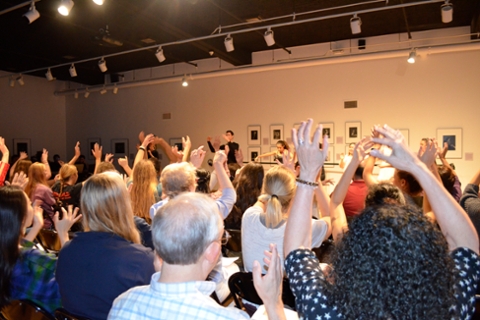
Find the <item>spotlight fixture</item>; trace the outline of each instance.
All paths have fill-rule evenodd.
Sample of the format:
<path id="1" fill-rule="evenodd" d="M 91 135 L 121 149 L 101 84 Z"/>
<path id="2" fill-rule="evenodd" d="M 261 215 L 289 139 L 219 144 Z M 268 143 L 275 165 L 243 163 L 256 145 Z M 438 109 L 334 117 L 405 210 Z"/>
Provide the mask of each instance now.
<path id="1" fill-rule="evenodd" d="M 228 34 L 224 41 L 224 44 L 227 52 L 231 52 L 235 50 L 234 49 L 233 39 L 230 34 Z"/>
<path id="2" fill-rule="evenodd" d="M 452 22 L 453 18 L 453 5 L 448 1 L 450 0 L 446 0 L 444 4 L 441 6 L 441 10 L 442 22 L 444 23 L 448 23 Z"/>
<path id="3" fill-rule="evenodd" d="M 107 93 L 107 91 L 105 87 L 103 87 L 101 91 L 100 89 L 100 94 L 102 94 L 102 95 L 106 93 Z"/>
<path id="4" fill-rule="evenodd" d="M 160 48 L 159 46 L 155 54 L 155 55 L 159 62 L 161 63 L 166 60 L 166 58 L 163 51 L 163 49 L 160 45 Z"/>
<path id="5" fill-rule="evenodd" d="M 98 5 L 103 5 L 104 1 L 102 0 L 93 0 L 94 3 Z"/>
<path id="6" fill-rule="evenodd" d="M 106 65 L 106 63 L 103 57 L 102 58 L 98 63 L 98 66 L 101 71 L 102 72 L 106 72 L 108 69 Z"/>
<path id="7" fill-rule="evenodd" d="M 23 86 L 25 83 L 23 79 L 23 76 L 21 75 L 19 75 L 16 80 L 17 80 L 18 84 L 21 86 Z"/>
<path id="8" fill-rule="evenodd" d="M 267 45 L 267 46 L 271 46 L 275 44 L 274 35 L 273 29 L 272 31 L 270 26 L 264 34 L 264 38 Z"/>
<path id="9" fill-rule="evenodd" d="M 51 72 L 50 68 L 48 68 L 47 72 L 45 74 L 46 79 L 49 81 L 53 81 L 54 79 L 54 78 Z"/>
<path id="10" fill-rule="evenodd" d="M 66 16 L 68 16 L 70 12 L 74 5 L 74 2 L 71 0 L 61 0 L 60 6 L 58 7 L 58 11 L 61 15 Z"/>
<path id="11" fill-rule="evenodd" d="M 29 9 L 23 16 L 24 17 L 27 19 L 29 24 L 30 24 L 36 20 L 40 17 L 40 13 L 36 10 L 35 3 L 33 0 Z"/>
<path id="12" fill-rule="evenodd" d="M 351 29 L 352 34 L 357 34 L 361 33 L 361 26 L 362 22 L 360 17 L 357 16 L 357 14 L 353 14 L 355 15 L 350 19 L 350 23 Z"/>
<path id="13" fill-rule="evenodd" d="M 10 77 L 9 82 L 10 87 L 14 87 L 15 85 L 15 79 L 12 77 Z"/>
<path id="14" fill-rule="evenodd" d="M 75 99 L 78 99 L 79 94 L 77 93 L 79 92 L 75 91 L 74 96 Z"/>
<path id="15" fill-rule="evenodd" d="M 187 87 L 188 85 L 188 83 L 185 74 L 184 77 L 182 79 L 182 85 L 183 87 Z"/>
<path id="16" fill-rule="evenodd" d="M 72 64 L 69 69 L 70 76 L 73 77 L 77 77 L 77 74 L 76 69 L 74 65 L 75 64 Z"/>
<path id="17" fill-rule="evenodd" d="M 411 64 L 415 63 L 416 57 L 416 51 L 417 50 L 413 49 L 412 50 L 409 54 L 409 56 L 407 60 L 407 62 Z"/>
<path id="18" fill-rule="evenodd" d="M 87 98 L 89 97 L 90 93 L 88 90 L 88 87 L 85 92 L 84 97 Z"/>
<path id="19" fill-rule="evenodd" d="M 113 90 L 112 89 L 113 94 L 117 94 L 118 92 L 118 88 L 115 83 Z"/>

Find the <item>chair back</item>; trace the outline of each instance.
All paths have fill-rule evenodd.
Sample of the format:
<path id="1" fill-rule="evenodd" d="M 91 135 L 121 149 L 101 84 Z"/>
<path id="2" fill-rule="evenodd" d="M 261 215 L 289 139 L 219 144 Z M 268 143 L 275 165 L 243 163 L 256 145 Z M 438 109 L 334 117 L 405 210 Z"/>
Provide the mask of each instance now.
<path id="1" fill-rule="evenodd" d="M 258 295 L 255 289 L 253 281 L 253 277 L 251 272 L 239 272 L 232 275 L 229 280 L 229 288 L 233 296 L 236 307 L 243 310 L 245 308 L 240 299 L 244 299 L 258 305 L 263 304 L 262 300 Z M 282 300 L 284 304 L 295 310 L 295 298 L 290 288 L 288 279 L 284 278 L 283 283 Z"/>
<path id="2" fill-rule="evenodd" d="M 61 244 L 60 239 L 56 231 L 54 230 L 45 229 L 41 229 L 37 237 L 41 245 L 49 251 L 53 251 L 58 252 L 61 248 Z"/>
<path id="3" fill-rule="evenodd" d="M 227 229 L 227 231 L 231 236 L 231 237 L 225 246 L 228 250 L 236 252 L 240 252 L 242 251 L 241 240 L 241 230 L 235 229 Z"/>
<path id="4" fill-rule="evenodd" d="M 41 307 L 32 301 L 28 300 L 13 300 L 1 310 L 1 313 L 4 318 L 8 320 L 56 320 L 53 316 Z"/>
<path id="5" fill-rule="evenodd" d="M 75 315 L 63 308 L 58 308 L 55 312 L 55 318 L 58 320 L 90 320 L 87 318 Z"/>

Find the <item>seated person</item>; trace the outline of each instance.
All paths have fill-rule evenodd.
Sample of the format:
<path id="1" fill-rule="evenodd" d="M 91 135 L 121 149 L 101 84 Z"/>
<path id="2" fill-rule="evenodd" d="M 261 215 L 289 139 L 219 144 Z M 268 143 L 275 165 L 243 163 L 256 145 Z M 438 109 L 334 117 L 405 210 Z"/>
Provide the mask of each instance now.
<path id="1" fill-rule="evenodd" d="M 355 171 L 353 176 L 353 180 L 348 187 L 347 192 L 345 198 L 343 202 L 343 206 L 345 213 L 347 217 L 353 217 L 359 214 L 365 207 L 365 198 L 368 192 L 368 187 L 365 183 L 363 179 L 363 166 L 359 165 Z"/>

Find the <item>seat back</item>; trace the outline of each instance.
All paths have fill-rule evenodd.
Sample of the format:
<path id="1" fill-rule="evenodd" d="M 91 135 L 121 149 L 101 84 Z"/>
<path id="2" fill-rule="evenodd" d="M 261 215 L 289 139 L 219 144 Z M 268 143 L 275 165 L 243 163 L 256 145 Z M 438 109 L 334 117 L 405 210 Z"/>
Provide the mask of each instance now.
<path id="1" fill-rule="evenodd" d="M 13 300 L 1 310 L 1 313 L 4 318 L 8 320 L 56 320 L 53 316 L 41 307 L 32 301 L 28 300 Z"/>
<path id="2" fill-rule="evenodd" d="M 244 299 L 251 302 L 259 305 L 263 303 L 261 299 L 258 295 L 255 289 L 251 272 L 239 272 L 232 275 L 229 280 L 229 288 L 233 296 L 236 307 L 243 310 L 244 306 L 240 299 Z M 295 298 L 290 288 L 288 279 L 284 278 L 283 283 L 282 300 L 284 304 L 295 310 Z"/>
<path id="3" fill-rule="evenodd" d="M 240 252 L 242 251 L 241 240 L 241 230 L 235 229 L 227 229 L 227 231 L 231 236 L 231 237 L 225 246 L 228 250 L 236 252 Z"/>
<path id="4" fill-rule="evenodd" d="M 61 244 L 60 239 L 56 231 L 54 230 L 45 229 L 41 229 L 37 237 L 41 245 L 49 251 L 53 251 L 58 252 L 61 248 Z"/>
<path id="5" fill-rule="evenodd" d="M 63 308 L 58 308 L 55 312 L 55 318 L 58 320 L 90 320 L 87 318 L 75 315 Z"/>

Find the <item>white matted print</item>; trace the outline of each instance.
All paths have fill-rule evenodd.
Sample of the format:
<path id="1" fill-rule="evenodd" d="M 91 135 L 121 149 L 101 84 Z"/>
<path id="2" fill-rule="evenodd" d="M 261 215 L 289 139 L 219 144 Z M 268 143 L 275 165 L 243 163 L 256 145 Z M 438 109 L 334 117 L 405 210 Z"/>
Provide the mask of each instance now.
<path id="1" fill-rule="evenodd" d="M 332 122 L 328 122 L 330 123 L 320 123 L 323 127 L 322 133 L 322 137 L 326 135 L 328 136 L 328 140 L 329 144 L 333 144 L 335 143 L 334 136 L 334 123 Z M 323 142 L 323 139 L 322 140 Z"/>
<path id="2" fill-rule="evenodd" d="M 448 129 L 438 128 L 437 131 L 437 141 L 439 145 L 443 147 L 446 142 L 448 145 L 448 150 L 445 158 L 461 159 L 463 155 L 462 146 L 462 128 L 456 128 Z"/>
<path id="3" fill-rule="evenodd" d="M 254 162 L 256 157 L 258 157 L 261 153 L 261 147 L 248 147 L 248 157 L 247 161 L 250 162 Z"/>
<path id="4" fill-rule="evenodd" d="M 247 131 L 247 144 L 250 145 L 261 145 L 261 126 L 259 125 L 249 125 Z"/>
<path id="5" fill-rule="evenodd" d="M 279 140 L 285 140 L 284 131 L 284 126 L 282 125 L 270 125 L 270 144 L 272 145 L 276 145 L 276 142 Z"/>
<path id="6" fill-rule="evenodd" d="M 345 138 L 345 143 L 355 143 L 359 141 L 362 137 L 362 133 L 361 122 L 346 122 L 345 127 L 345 134 L 346 140 Z"/>

